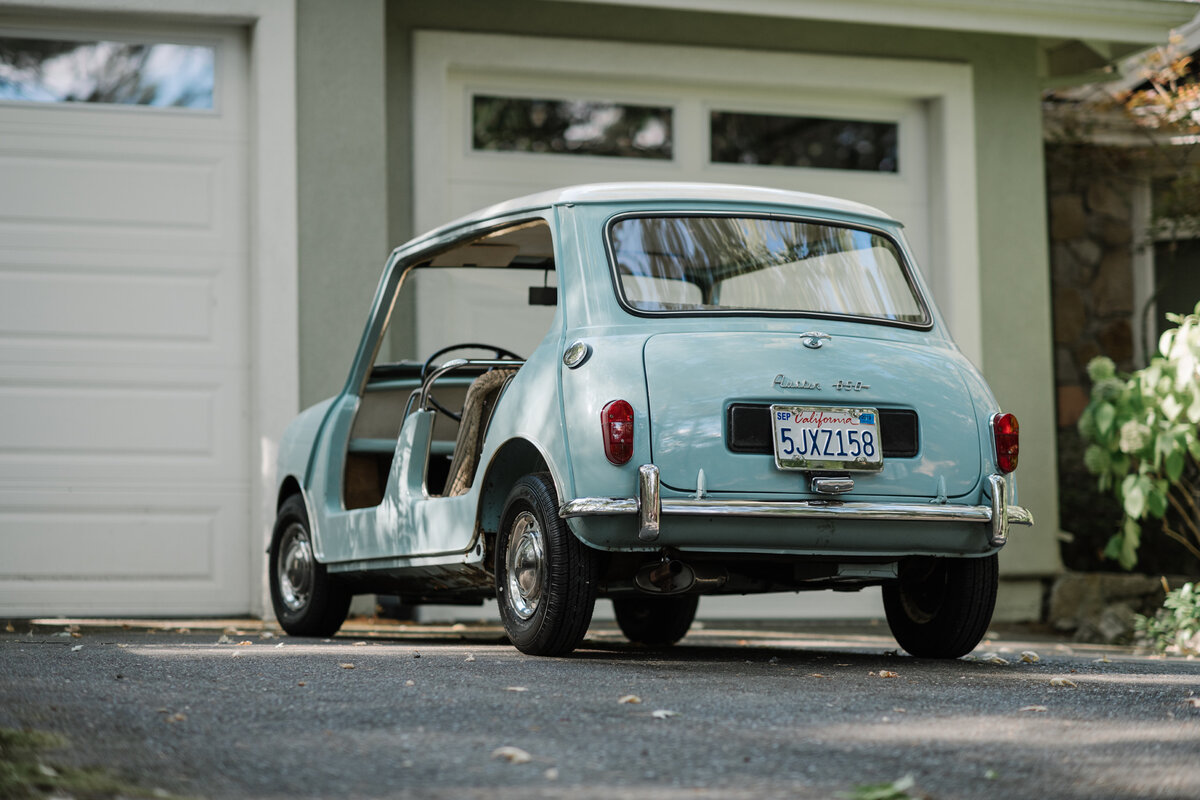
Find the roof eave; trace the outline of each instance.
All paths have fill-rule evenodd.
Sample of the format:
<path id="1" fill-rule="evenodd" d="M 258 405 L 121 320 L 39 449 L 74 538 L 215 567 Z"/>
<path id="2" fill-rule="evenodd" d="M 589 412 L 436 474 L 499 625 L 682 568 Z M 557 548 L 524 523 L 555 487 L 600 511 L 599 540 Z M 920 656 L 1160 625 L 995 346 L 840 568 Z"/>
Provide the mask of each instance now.
<path id="1" fill-rule="evenodd" d="M 840 0 L 834 3 L 823 0 L 739 0 L 735 7 L 726 0 L 554 0 L 560 2 L 588 3 L 766 17 L 811 19 L 838 22 L 1033 36 L 1039 38 L 1082 39 L 1144 46 L 1163 42 L 1167 31 L 1190 21 L 1200 8 L 1187 0 L 907 0 L 903 4 L 890 0 Z"/>

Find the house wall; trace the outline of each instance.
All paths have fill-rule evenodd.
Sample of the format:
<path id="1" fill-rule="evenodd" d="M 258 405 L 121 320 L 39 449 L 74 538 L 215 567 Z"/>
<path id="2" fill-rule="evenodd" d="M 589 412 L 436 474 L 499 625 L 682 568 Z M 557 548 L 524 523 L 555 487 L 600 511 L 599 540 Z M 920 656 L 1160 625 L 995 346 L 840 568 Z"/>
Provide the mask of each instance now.
<path id="1" fill-rule="evenodd" d="M 413 30 L 431 29 L 829 54 L 941 60 L 971 64 L 974 76 L 980 250 L 984 324 L 983 369 L 1002 405 L 1022 419 L 1024 448 L 1021 471 L 1022 500 L 1041 522 L 1032 532 L 1018 531 L 1001 558 L 1006 576 L 1045 575 L 1059 567 L 1054 539 L 1057 517 L 1052 356 L 1036 41 L 1030 38 L 732 15 L 518 0 L 503 3 L 474 0 L 437 4 L 407 0 L 356 0 L 329 8 L 318 0 L 299 0 L 299 29 L 301 297 L 301 393 L 306 405 L 340 388 L 388 244 L 399 244 L 411 236 L 414 204 L 411 87 Z M 393 357 L 412 357 L 413 326 L 407 309 L 397 309 L 393 327 Z M 1009 592 L 1004 600 L 1016 616 L 1037 615 L 1041 589 L 1030 584 L 1023 593 Z"/>
<path id="2" fill-rule="evenodd" d="M 403 241 L 390 236 L 388 210 L 388 128 L 385 71 L 384 0 L 299 0 L 297 7 L 297 121 L 299 232 L 299 308 L 300 390 L 302 407 L 338 392 L 345 380 L 385 258 L 392 248 Z"/>

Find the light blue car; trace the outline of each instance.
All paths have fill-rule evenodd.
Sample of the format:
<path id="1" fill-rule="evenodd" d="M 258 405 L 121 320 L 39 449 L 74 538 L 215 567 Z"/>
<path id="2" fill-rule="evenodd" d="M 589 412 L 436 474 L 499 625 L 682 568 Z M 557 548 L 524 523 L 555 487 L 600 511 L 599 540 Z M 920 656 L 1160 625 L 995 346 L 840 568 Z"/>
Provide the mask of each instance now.
<path id="1" fill-rule="evenodd" d="M 495 597 L 509 639 L 525 654 L 560 655 L 576 649 L 588 630 L 596 597 L 611 597 L 620 629 L 634 642 L 669 646 L 687 634 L 701 595 L 881 588 L 889 624 L 900 646 L 917 657 L 958 657 L 971 651 L 987 631 L 997 591 L 997 555 L 1013 525 L 1031 525 L 1031 514 L 1014 503 L 1019 428 L 1013 415 L 1001 413 L 985 382 L 950 339 L 895 220 L 868 206 L 826 197 L 760 188 L 694 184 L 603 184 L 567 188 L 502 203 L 432 231 L 395 250 L 386 266 L 342 393 L 303 412 L 285 432 L 278 459 L 278 515 L 269 552 L 272 602 L 280 624 L 291 635 L 328 636 L 341 627 L 353 593 L 395 594 L 412 604 L 473 602 Z M 425 362 L 387 362 L 389 318 L 415 306 L 405 293 L 448 300 L 442 329 L 474 335 L 429 353 Z M 527 352 L 513 352 L 514 331 L 526 331 Z"/>

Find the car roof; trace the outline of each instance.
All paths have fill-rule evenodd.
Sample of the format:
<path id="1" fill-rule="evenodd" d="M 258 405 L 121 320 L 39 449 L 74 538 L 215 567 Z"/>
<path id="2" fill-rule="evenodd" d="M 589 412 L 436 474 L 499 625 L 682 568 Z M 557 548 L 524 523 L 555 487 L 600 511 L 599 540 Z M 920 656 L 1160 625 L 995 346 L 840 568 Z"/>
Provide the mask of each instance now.
<path id="1" fill-rule="evenodd" d="M 848 200 L 818 194 L 755 186 L 696 182 L 614 182 L 568 186 L 519 197 L 484 208 L 434 229 L 403 246 L 403 250 L 440 238 L 458 229 L 470 227 L 485 221 L 558 205 L 677 201 L 793 206 L 812 210 L 825 211 L 899 224 L 893 217 L 874 207 Z"/>

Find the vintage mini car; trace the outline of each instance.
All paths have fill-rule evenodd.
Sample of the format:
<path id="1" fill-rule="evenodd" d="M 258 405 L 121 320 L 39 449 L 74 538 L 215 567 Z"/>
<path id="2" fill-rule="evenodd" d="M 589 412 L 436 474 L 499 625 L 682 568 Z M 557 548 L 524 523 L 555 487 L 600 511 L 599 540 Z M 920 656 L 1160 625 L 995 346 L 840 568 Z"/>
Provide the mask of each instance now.
<path id="1" fill-rule="evenodd" d="M 505 202 L 436 229 L 395 250 L 387 263 L 342 393 L 303 412 L 285 432 L 278 457 L 278 516 L 269 550 L 271 596 L 280 625 L 291 635 L 331 635 L 343 623 L 352 593 L 394 594 L 413 604 L 496 600 L 509 639 L 525 653 L 551 655 L 572 652 L 589 629 L 596 597 L 611 597 L 619 627 L 634 642 L 669 645 L 686 635 L 701 595 L 881 587 L 889 625 L 901 647 L 917 657 L 958 657 L 973 649 L 987 630 L 998 589 L 997 556 L 1013 525 L 1032 525 L 1031 515 L 1014 502 L 1019 428 L 1013 415 L 1001 413 L 982 377 L 952 342 L 916 267 L 898 222 L 872 207 L 822 196 L 747 187 L 693 184 L 602 184 L 562 189 Z M 387 361 L 389 318 L 415 306 L 444 338 L 422 361 Z M 416 285 L 418 303 L 397 300 Z"/>

